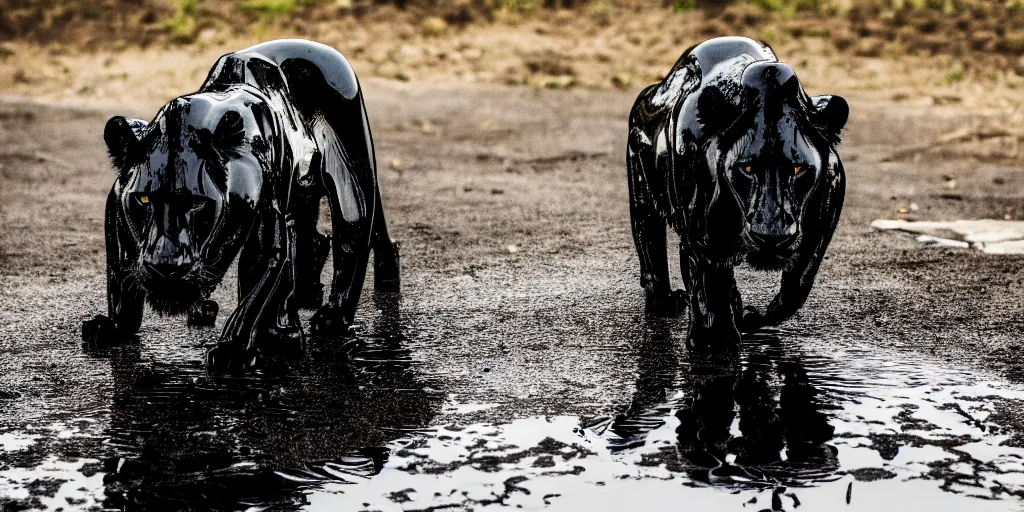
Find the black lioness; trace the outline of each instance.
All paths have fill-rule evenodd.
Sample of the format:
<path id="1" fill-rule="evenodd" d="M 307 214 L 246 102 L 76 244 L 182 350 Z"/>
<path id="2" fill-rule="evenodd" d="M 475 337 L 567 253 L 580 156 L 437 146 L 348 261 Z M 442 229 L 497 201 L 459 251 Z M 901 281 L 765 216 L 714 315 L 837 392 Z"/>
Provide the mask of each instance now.
<path id="1" fill-rule="evenodd" d="M 304 40 L 281 40 L 262 44 L 221 57 L 198 92 L 172 100 L 150 122 L 114 117 L 107 122 L 103 135 L 118 176 L 107 200 L 105 219 L 108 287 L 108 316 L 98 316 L 83 325 L 83 339 L 92 344 L 130 335 L 140 328 L 145 301 L 159 314 L 188 314 L 190 323 L 212 324 L 217 307 L 207 298 L 238 255 L 238 306 L 227 321 L 212 360 L 250 362 L 260 353 L 301 346 L 303 335 L 296 307 L 319 307 L 311 322 L 315 333 L 344 333 L 351 324 L 363 284 L 370 251 L 374 252 L 376 290 L 399 290 L 398 247 L 388 236 L 377 183 L 373 147 L 359 82 L 344 56 L 328 46 Z M 323 307 L 320 273 L 331 250 L 335 258 L 331 295 Z M 332 237 L 316 231 L 322 197 L 330 204 Z"/>
<path id="2" fill-rule="evenodd" d="M 848 116 L 848 104 L 839 96 L 808 97 L 791 67 L 778 61 L 771 49 L 747 38 L 730 37 L 708 40 L 685 52 L 664 80 L 643 90 L 630 114 L 627 158 L 632 228 L 649 312 L 675 316 L 689 305 L 689 347 L 737 347 L 741 331 L 782 323 L 804 304 L 839 218 L 845 191 L 845 175 L 836 147 Z M 757 270 L 782 270 L 780 290 L 762 314 L 755 307 L 744 307 L 733 276 L 733 266 L 745 261 Z M 680 256 L 686 291 L 673 291 L 669 281 L 665 235 L 666 222 L 676 230 L 681 238 Z"/>

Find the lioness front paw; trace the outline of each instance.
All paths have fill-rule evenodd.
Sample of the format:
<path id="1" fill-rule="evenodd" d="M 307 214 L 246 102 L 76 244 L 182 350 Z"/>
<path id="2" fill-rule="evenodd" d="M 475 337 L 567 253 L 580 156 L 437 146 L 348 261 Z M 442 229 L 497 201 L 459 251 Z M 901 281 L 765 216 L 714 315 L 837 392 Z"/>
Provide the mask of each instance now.
<path id="1" fill-rule="evenodd" d="M 647 292 L 646 294 L 645 311 L 651 315 L 661 317 L 673 317 L 678 316 L 684 312 L 688 303 L 688 298 L 684 290 L 675 290 L 666 295 Z"/>
<path id="2" fill-rule="evenodd" d="M 740 330 L 743 332 L 753 332 L 765 326 L 765 318 L 758 309 L 752 306 L 746 306 L 742 311 L 741 315 Z"/>
<path id="3" fill-rule="evenodd" d="M 313 334 L 320 336 L 340 336 L 350 334 L 353 322 L 352 318 L 345 314 L 341 308 L 329 306 L 324 306 L 314 314 L 311 320 L 311 330 Z"/>
<path id="4" fill-rule="evenodd" d="M 273 369 L 284 367 L 301 358 L 304 351 L 304 340 L 301 328 L 296 325 L 282 328 L 272 326 L 259 333 L 251 345 L 243 341 L 224 339 L 206 352 L 206 363 L 214 370 L 226 373 L 240 373 L 256 367 Z"/>
<path id="5" fill-rule="evenodd" d="M 731 321 L 707 327 L 692 323 L 687 339 L 687 348 L 701 352 L 724 353 L 733 353 L 738 350 L 742 339 L 739 329 Z"/>
<path id="6" fill-rule="evenodd" d="M 214 300 L 204 300 L 195 308 L 189 311 L 187 315 L 187 325 L 195 327 L 205 327 L 214 326 L 219 310 L 219 306 Z"/>
<path id="7" fill-rule="evenodd" d="M 208 366 L 217 371 L 228 373 L 239 373 L 256 366 L 258 358 L 256 351 L 245 349 L 240 343 L 228 342 L 220 342 L 215 346 L 208 350 L 206 354 L 206 359 Z"/>
<path id="8" fill-rule="evenodd" d="M 118 334 L 116 324 L 113 320 L 104 315 L 96 315 L 93 319 L 82 322 L 82 347 L 88 350 L 95 350 L 115 345 L 119 343 Z"/>
<path id="9" fill-rule="evenodd" d="M 374 286 L 375 292 L 395 293 L 400 291 L 401 286 L 400 271 L 400 244 L 395 241 L 390 241 L 387 248 L 374 248 Z"/>

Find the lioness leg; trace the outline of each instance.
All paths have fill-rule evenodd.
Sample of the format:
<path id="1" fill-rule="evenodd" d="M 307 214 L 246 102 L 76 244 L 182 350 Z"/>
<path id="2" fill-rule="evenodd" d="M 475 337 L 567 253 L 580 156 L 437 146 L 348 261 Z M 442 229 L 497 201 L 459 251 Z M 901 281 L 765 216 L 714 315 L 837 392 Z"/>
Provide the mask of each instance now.
<path id="1" fill-rule="evenodd" d="M 335 226 L 332 241 L 334 256 L 334 274 L 329 302 L 318 310 L 311 321 L 314 333 L 324 335 L 346 334 L 353 321 L 365 278 L 370 249 L 369 243 L 370 233 L 369 218 L 357 223 L 334 222 Z"/>
<path id="2" fill-rule="evenodd" d="M 337 138 L 326 137 L 320 144 L 325 151 L 322 179 L 331 209 L 333 230 L 332 243 L 334 274 L 329 302 L 318 310 L 312 319 L 312 329 L 319 334 L 345 334 L 353 321 L 364 282 L 371 245 L 382 252 L 388 252 L 383 243 L 374 244 L 371 235 L 376 231 L 383 234 L 383 216 L 379 215 L 380 225 L 375 220 L 380 201 L 376 183 L 376 173 L 372 141 L 361 93 L 357 93 L 354 99 L 339 104 L 331 119 L 344 120 L 344 129 L 337 132 Z"/>
<path id="3" fill-rule="evenodd" d="M 368 190 L 358 193 L 350 186 L 355 180 L 350 180 L 348 165 L 339 165 L 333 171 L 329 169 L 324 177 L 331 209 L 333 230 L 332 243 L 334 270 L 331 293 L 328 303 L 321 307 L 311 320 L 313 332 L 322 335 L 346 334 L 353 321 L 364 282 L 371 246 L 372 213 L 375 208 L 376 194 Z M 373 169 L 362 170 L 372 177 Z"/>
<path id="4" fill-rule="evenodd" d="M 741 331 L 745 331 L 747 325 L 744 321 L 744 314 L 746 310 L 744 309 L 743 300 L 735 279 L 733 279 L 731 291 L 732 301 L 732 309 L 735 324 L 739 327 Z"/>
<path id="5" fill-rule="evenodd" d="M 320 205 L 318 200 L 311 200 L 305 204 L 296 207 L 295 226 L 297 238 L 296 242 L 296 295 L 297 307 L 305 309 L 317 309 L 323 304 L 323 286 L 320 280 L 320 275 L 330 251 L 330 237 L 318 233 L 317 227 L 320 211 Z"/>
<path id="6" fill-rule="evenodd" d="M 211 365 L 230 368 L 247 366 L 260 354 L 292 353 L 301 349 L 303 341 L 301 326 L 294 302 L 294 269 L 296 238 L 294 217 L 266 211 L 257 222 L 239 257 L 239 304 L 227 321 L 219 344 L 208 356 Z"/>
<path id="7" fill-rule="evenodd" d="M 83 322 L 82 334 L 83 344 L 88 348 L 95 348 L 116 344 L 137 332 L 142 322 L 145 294 L 141 287 L 131 276 L 126 264 L 130 265 L 136 257 L 136 248 L 132 238 L 120 219 L 116 195 L 112 189 L 107 198 L 105 213 L 105 239 L 107 270 L 107 292 L 108 316 L 96 315 L 93 319 Z"/>
<path id="8" fill-rule="evenodd" d="M 808 297 L 820 266 L 821 259 L 824 254 L 824 249 L 831 237 L 829 233 L 821 244 L 821 251 L 812 249 L 799 254 L 794 266 L 782 272 L 780 290 L 766 308 L 764 315 L 758 318 L 757 311 L 748 307 L 744 315 L 745 319 L 744 323 L 757 324 L 761 326 L 770 325 L 777 325 L 789 318 L 801 308 Z"/>
<path id="9" fill-rule="evenodd" d="M 399 244 L 390 238 L 385 220 L 379 188 L 376 194 L 376 203 L 373 221 L 373 229 L 371 241 L 374 257 L 374 286 L 376 292 L 400 292 L 400 261 Z"/>
<path id="10" fill-rule="evenodd" d="M 646 175 L 638 144 L 631 135 L 627 153 L 627 169 L 629 188 L 630 213 L 633 236 L 640 264 L 640 283 L 645 292 L 646 308 L 649 313 L 660 316 L 675 316 L 681 313 L 684 306 L 682 293 L 674 293 L 671 287 L 668 268 L 666 242 L 666 222 L 657 212 L 649 186 L 650 181 Z"/>
<path id="11" fill-rule="evenodd" d="M 734 311 L 737 294 L 733 268 L 728 264 L 715 262 L 684 247 L 681 251 L 681 265 L 687 278 L 686 288 L 689 293 L 690 326 L 687 343 L 690 348 L 697 349 L 714 348 L 732 350 L 738 348 L 741 337 L 736 321 L 738 313 Z"/>

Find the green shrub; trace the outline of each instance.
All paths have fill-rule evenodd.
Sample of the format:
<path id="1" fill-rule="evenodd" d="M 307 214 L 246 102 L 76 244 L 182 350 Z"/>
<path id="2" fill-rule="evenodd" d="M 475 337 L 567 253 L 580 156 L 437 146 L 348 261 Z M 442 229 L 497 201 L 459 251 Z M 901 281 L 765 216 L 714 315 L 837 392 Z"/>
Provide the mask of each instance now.
<path id="1" fill-rule="evenodd" d="M 542 6 L 542 0 L 504 0 L 504 7 L 509 10 L 524 11 L 528 12 L 533 11 Z"/>
<path id="2" fill-rule="evenodd" d="M 753 4 L 766 11 L 780 13 L 784 15 L 793 15 L 799 12 L 810 12 L 823 13 L 828 11 L 834 7 L 832 3 L 828 0 L 751 0 Z"/>
<path id="3" fill-rule="evenodd" d="M 257 14 L 267 18 L 275 18 L 292 14 L 299 8 L 313 6 L 319 3 L 315 0 L 244 0 L 238 4 L 238 8 L 244 12 L 252 14 Z"/>
<path id="4" fill-rule="evenodd" d="M 194 38 L 197 24 L 195 18 L 198 8 L 198 0 L 179 0 L 176 6 L 176 15 L 164 21 L 161 25 L 169 31 L 175 40 L 183 42 L 189 42 Z"/>
<path id="5" fill-rule="evenodd" d="M 695 9 L 697 6 L 697 0 L 673 0 L 673 11 L 676 12 L 687 11 Z"/>
<path id="6" fill-rule="evenodd" d="M 965 78 L 965 71 L 958 69 L 949 72 L 945 75 L 944 79 L 945 83 L 951 85 L 961 81 Z"/>

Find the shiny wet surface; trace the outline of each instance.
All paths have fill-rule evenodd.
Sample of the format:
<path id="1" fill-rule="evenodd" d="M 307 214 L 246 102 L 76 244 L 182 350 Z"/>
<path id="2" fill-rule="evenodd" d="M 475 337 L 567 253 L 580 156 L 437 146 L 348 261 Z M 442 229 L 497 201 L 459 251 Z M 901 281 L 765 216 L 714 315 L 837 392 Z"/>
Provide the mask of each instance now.
<path id="1" fill-rule="evenodd" d="M 574 309 L 538 306 L 537 319 L 523 319 L 514 328 L 473 326 L 474 312 L 441 319 L 420 308 L 442 298 L 412 293 L 403 298 L 381 294 L 363 302 L 362 332 L 349 340 L 312 339 L 308 355 L 292 369 L 238 376 L 210 374 L 198 358 L 215 330 L 189 331 L 171 318 L 150 326 L 140 343 L 72 357 L 103 386 L 71 394 L 68 403 L 46 403 L 45 397 L 5 396 L 20 412 L 0 423 L 0 492 L 9 508 L 143 508 L 164 504 L 201 509 L 281 508 L 393 510 L 519 508 L 618 510 L 626 508 L 655 509 L 671 503 L 689 503 L 701 509 L 848 510 L 1012 510 L 1024 493 L 1024 447 L 1011 422 L 1024 397 L 1024 387 L 923 357 L 875 348 L 869 342 L 840 342 L 794 328 L 751 335 L 737 360 L 700 359 L 681 349 L 684 331 L 679 320 L 650 319 L 628 310 L 629 296 L 596 313 L 601 325 L 578 328 Z M 493 368 L 498 372 L 522 371 L 519 382 L 498 384 L 526 391 L 521 397 L 502 399 L 489 392 L 491 367 L 477 367 L 468 384 L 452 386 L 452 375 L 437 374 L 446 340 L 468 339 L 486 352 L 489 339 L 513 334 L 556 352 L 556 341 L 591 345 L 572 362 L 595 372 L 564 371 L 559 378 L 566 393 L 578 388 L 580 401 L 545 413 L 545 387 L 552 386 L 549 363 L 534 365 L 541 379 L 529 380 L 531 368 Z M 605 351 L 618 365 L 591 366 Z M 471 290 L 465 290 L 465 300 L 481 299 Z M 608 403 L 587 405 L 587 395 Z"/>

